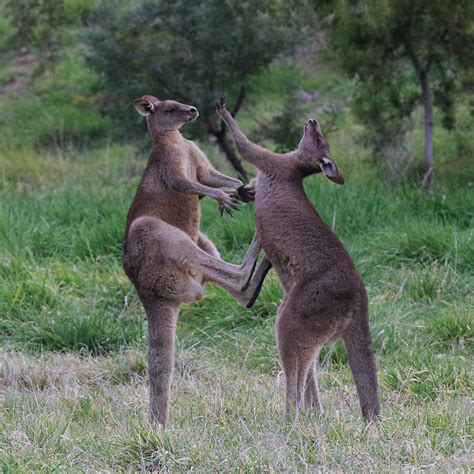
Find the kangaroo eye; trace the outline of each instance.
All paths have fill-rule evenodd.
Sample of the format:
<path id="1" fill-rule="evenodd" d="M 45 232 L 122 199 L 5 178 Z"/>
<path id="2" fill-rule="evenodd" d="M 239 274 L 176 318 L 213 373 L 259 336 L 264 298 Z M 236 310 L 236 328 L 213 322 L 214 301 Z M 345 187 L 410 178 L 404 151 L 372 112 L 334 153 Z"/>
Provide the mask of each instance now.
<path id="1" fill-rule="evenodd" d="M 171 113 L 175 111 L 177 109 L 173 108 L 169 108 L 171 109 L 166 109 L 165 112 L 167 113 Z"/>

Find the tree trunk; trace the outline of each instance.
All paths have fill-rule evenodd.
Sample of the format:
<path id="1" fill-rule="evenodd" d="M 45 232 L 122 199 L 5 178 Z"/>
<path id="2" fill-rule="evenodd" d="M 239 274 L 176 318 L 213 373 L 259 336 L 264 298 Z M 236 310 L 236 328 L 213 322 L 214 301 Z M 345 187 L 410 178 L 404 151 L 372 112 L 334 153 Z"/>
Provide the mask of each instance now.
<path id="1" fill-rule="evenodd" d="M 247 182 L 248 176 L 242 164 L 242 160 L 239 158 L 233 145 L 227 138 L 226 129 L 220 131 L 217 133 L 213 133 L 217 140 L 219 145 L 225 154 L 227 158 L 233 167 L 238 173 L 240 178 Z"/>
<path id="2" fill-rule="evenodd" d="M 434 180 L 433 153 L 433 121 L 432 100 L 431 93 L 428 81 L 428 73 L 425 71 L 421 71 L 419 76 L 421 85 L 424 111 L 424 127 L 425 147 L 424 154 L 426 167 L 427 169 L 422 182 L 422 186 L 427 192 L 431 192 L 433 188 Z"/>

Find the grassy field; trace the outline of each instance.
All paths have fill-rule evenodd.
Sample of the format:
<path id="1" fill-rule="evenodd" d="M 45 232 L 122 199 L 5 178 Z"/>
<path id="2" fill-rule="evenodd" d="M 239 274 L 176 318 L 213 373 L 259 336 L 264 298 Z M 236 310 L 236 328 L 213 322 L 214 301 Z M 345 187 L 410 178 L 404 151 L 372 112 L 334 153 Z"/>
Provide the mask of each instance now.
<path id="1" fill-rule="evenodd" d="M 312 202 L 346 245 L 366 283 L 370 300 L 370 314 L 381 388 L 383 421 L 376 425 L 364 426 L 342 344 L 322 351 L 319 364 L 324 418 L 308 412 L 289 422 L 283 419 L 284 386 L 276 349 L 273 326 L 282 291 L 272 272 L 253 310 L 242 309 L 221 289 L 209 285 L 202 303 L 183 308 L 178 327 L 178 348 L 170 427 L 165 430 L 147 424 L 146 327 L 143 311 L 120 265 L 123 228 L 126 213 L 146 161 L 146 153 L 135 147 L 102 140 L 91 147 L 65 142 L 63 134 L 92 137 L 105 127 L 99 116 L 70 106 L 66 91 L 64 97 L 36 91 L 37 103 L 21 98 L 19 113 L 16 98 L 3 96 L 0 166 L 0 399 L 0 465 L 4 471 L 70 470 L 259 471 L 394 471 L 407 470 L 468 471 L 472 452 L 471 381 L 474 262 L 472 173 L 450 166 L 462 146 L 472 152 L 473 135 L 458 136 L 440 130 L 435 139 L 440 177 L 435 195 L 427 197 L 414 186 L 387 187 L 371 163 L 367 150 L 353 140 L 360 128 L 346 112 L 338 118 L 339 129 L 330 136 L 333 156 L 346 174 L 347 185 L 340 189 L 317 175 L 306 180 Z M 233 218 L 220 218 L 215 202 L 203 200 L 203 227 L 227 260 L 239 263 L 254 232 L 253 207 L 249 206 Z M 258 79 L 240 120 L 247 131 L 255 127 L 255 116 L 265 121 L 277 106 L 276 94 L 286 75 L 278 70 Z M 320 89 L 329 98 L 343 94 L 343 87 L 328 71 L 305 86 Z M 39 118 L 26 126 L 26 138 L 20 141 L 15 131 L 35 107 L 49 102 L 65 106 L 61 112 L 43 110 Z M 70 75 L 77 77 L 76 91 L 86 82 L 74 60 L 66 58 L 56 81 L 67 83 Z M 220 168 L 227 169 L 212 143 L 201 144 Z M 421 152 L 420 138 L 415 131 L 410 139 L 415 156 Z M 40 87 L 51 87 L 46 76 Z M 65 121 L 54 122 L 58 112 Z"/>

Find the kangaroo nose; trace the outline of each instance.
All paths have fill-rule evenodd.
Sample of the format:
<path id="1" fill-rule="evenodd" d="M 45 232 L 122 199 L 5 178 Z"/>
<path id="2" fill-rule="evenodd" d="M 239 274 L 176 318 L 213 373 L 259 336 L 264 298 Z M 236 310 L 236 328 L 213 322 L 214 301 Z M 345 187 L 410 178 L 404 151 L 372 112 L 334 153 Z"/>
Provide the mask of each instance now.
<path id="1" fill-rule="evenodd" d="M 308 122 L 314 125 L 316 125 L 317 121 L 314 119 L 309 119 L 309 120 Z"/>
<path id="2" fill-rule="evenodd" d="M 194 114 L 198 112 L 196 108 L 195 107 L 191 107 L 190 110 L 190 112 L 194 113 Z"/>

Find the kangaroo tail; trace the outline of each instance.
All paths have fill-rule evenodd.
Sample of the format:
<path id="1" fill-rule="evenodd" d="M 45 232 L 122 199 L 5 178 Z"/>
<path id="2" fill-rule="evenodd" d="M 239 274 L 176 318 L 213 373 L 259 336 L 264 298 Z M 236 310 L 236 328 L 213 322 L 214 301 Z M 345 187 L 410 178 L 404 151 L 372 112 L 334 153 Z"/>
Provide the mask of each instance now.
<path id="1" fill-rule="evenodd" d="M 349 358 L 349 362 L 351 370 L 356 386 L 362 413 L 365 419 L 372 420 L 380 415 L 380 406 L 378 394 L 378 386 L 376 365 L 371 343 L 367 314 L 366 311 L 362 318 L 353 322 L 344 333 L 343 338 Z"/>

